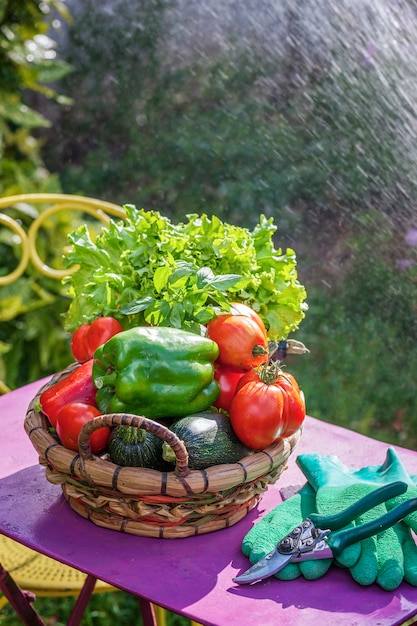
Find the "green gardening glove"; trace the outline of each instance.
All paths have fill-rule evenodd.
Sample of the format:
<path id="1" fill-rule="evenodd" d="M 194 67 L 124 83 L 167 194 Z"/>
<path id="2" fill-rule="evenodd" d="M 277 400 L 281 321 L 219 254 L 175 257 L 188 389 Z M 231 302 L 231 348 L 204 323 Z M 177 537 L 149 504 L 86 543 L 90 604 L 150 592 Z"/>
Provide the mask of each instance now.
<path id="1" fill-rule="evenodd" d="M 417 493 L 416 476 L 410 476 L 397 453 L 393 448 L 388 448 L 385 461 L 381 466 L 368 466 L 360 470 L 361 480 L 373 486 L 381 486 L 393 480 L 392 476 L 395 476 L 395 480 L 399 480 L 408 484 L 408 488 L 406 492 L 386 502 L 387 510 L 391 509 L 402 502 L 412 498 L 417 498 Z M 404 523 L 408 525 L 414 532 L 417 532 L 417 512 L 409 514 L 404 520 Z"/>
<path id="2" fill-rule="evenodd" d="M 290 532 L 315 510 L 315 490 L 307 483 L 300 491 L 276 507 L 251 528 L 243 539 L 242 546 L 243 553 L 248 556 L 252 564 L 256 563 L 275 548 L 278 542 Z M 306 561 L 297 563 L 290 563 L 274 575 L 281 580 L 292 580 L 300 576 L 310 580 L 318 579 L 326 573 L 332 563 L 332 559 Z"/>
<path id="3" fill-rule="evenodd" d="M 317 511 L 321 514 L 338 513 L 382 485 L 404 479 L 403 468 L 389 455 L 382 466 L 354 469 L 346 467 L 336 456 L 323 456 L 316 454 L 304 454 L 297 457 L 297 463 L 316 491 L 316 501 Z M 336 561 L 340 565 L 348 567 L 353 579 L 364 586 L 375 582 L 388 591 L 394 589 L 404 580 L 417 587 L 417 550 L 409 528 L 402 522 L 385 531 L 346 548 Z M 380 517 L 387 512 L 386 502 L 373 508 L 356 519 L 354 524 L 360 525 Z M 403 559 L 406 550 L 407 560 Z M 353 549 L 357 550 L 356 556 Z"/>

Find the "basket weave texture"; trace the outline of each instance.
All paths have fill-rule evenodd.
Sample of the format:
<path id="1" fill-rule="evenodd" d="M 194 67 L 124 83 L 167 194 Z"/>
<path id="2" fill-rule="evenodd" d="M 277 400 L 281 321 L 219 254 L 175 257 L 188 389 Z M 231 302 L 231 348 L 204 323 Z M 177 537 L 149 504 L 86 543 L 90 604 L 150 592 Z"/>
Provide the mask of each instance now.
<path id="1" fill-rule="evenodd" d="M 72 509 L 98 526 L 135 535 L 164 538 L 179 538 L 211 532 L 231 526 L 242 519 L 259 501 L 263 492 L 278 479 L 286 467 L 286 463 L 301 435 L 301 430 L 260 451 L 244 457 L 237 463 L 216 465 L 203 470 L 191 470 L 188 466 L 188 454 L 185 447 L 172 431 L 160 424 L 144 417 L 124 414 L 110 414 L 97 417 L 83 427 L 79 440 L 79 453 L 63 447 L 50 432 L 50 424 L 39 408 L 39 398 L 45 388 L 72 372 L 73 365 L 55 376 L 49 383 L 40 389 L 29 405 L 25 420 L 25 430 L 38 453 L 40 464 L 46 468 L 46 477 L 49 482 L 61 485 L 64 495 Z M 119 424 L 133 425 L 155 433 L 170 444 L 176 455 L 175 471 L 164 472 L 138 467 L 121 467 L 111 462 L 106 455 L 96 456 L 91 453 L 89 437 L 96 428 Z"/>

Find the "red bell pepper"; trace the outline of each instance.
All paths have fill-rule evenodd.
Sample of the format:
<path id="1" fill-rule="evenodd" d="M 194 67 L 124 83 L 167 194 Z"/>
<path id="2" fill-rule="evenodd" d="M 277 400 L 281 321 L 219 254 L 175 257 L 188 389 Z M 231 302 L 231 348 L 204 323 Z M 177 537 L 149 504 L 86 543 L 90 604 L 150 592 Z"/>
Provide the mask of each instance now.
<path id="1" fill-rule="evenodd" d="M 80 402 L 95 406 L 97 406 L 95 399 L 97 390 L 93 383 L 92 374 L 93 359 L 89 359 L 66 377 L 61 379 L 47 388 L 43 392 L 39 399 L 42 412 L 47 416 L 52 426 L 56 427 L 56 417 L 62 407 L 70 403 L 76 402 Z"/>

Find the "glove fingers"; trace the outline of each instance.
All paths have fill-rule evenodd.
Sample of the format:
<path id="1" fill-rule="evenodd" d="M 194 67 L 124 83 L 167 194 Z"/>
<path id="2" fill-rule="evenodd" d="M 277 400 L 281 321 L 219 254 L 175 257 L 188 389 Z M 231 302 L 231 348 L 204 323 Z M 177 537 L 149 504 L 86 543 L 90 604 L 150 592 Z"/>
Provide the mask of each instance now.
<path id="1" fill-rule="evenodd" d="M 276 507 L 250 529 L 242 541 L 242 551 L 244 555 L 249 557 L 251 563 L 255 563 L 275 548 L 277 543 L 298 525 L 315 509 L 315 493 L 311 486 L 306 484 L 301 491 Z M 298 565 L 296 568 L 299 574 Z"/>
<path id="2" fill-rule="evenodd" d="M 334 559 L 324 559 L 322 560 L 318 560 L 304 561 L 299 563 L 299 568 L 301 572 L 305 579 L 310 580 L 315 580 L 320 578 L 326 574 L 330 567 Z"/>
<path id="3" fill-rule="evenodd" d="M 377 535 L 378 555 L 378 575 L 376 581 L 384 590 L 390 591 L 395 589 L 402 583 L 404 576 L 404 565 L 403 538 L 401 534 L 395 526 Z"/>
<path id="4" fill-rule="evenodd" d="M 375 582 L 384 590 L 391 591 L 397 588 L 406 576 L 406 580 L 417 586 L 417 548 L 414 542 L 409 529 L 405 524 L 400 523 L 375 536 L 361 541 L 361 556 L 355 565 L 350 568 L 352 578 L 362 585 L 368 585 Z M 357 523 L 366 523 L 371 512 L 367 512 Z M 384 511 L 382 505 L 376 508 L 378 515 L 382 515 Z"/>
<path id="5" fill-rule="evenodd" d="M 293 580 L 300 577 L 301 573 L 300 568 L 298 563 L 291 563 L 286 565 L 283 569 L 275 574 L 275 577 L 283 581 L 288 581 Z"/>
<path id="6" fill-rule="evenodd" d="M 371 537 L 361 541 L 361 550 L 360 555 L 356 562 L 353 566 L 345 566 L 349 567 L 351 575 L 355 581 L 362 585 L 369 585 L 376 581 L 378 570 L 377 545 L 377 541 L 375 537 Z"/>
<path id="7" fill-rule="evenodd" d="M 362 544 L 357 542 L 351 545 L 344 549 L 342 553 L 337 557 L 337 561 L 341 566 L 349 568 L 353 567 L 360 559 L 362 551 Z"/>
<path id="8" fill-rule="evenodd" d="M 288 564 L 279 572 L 275 574 L 276 578 L 283 581 L 293 580 L 302 575 L 306 580 L 317 580 L 327 573 L 333 561 L 332 559 L 326 559 L 322 560 L 314 560 Z"/>
<path id="9" fill-rule="evenodd" d="M 352 569 L 352 575 L 355 580 L 361 584 L 366 585 L 370 584 L 375 581 L 377 573 L 377 538 L 372 536 L 359 542 L 356 542 L 344 549 L 337 559 L 338 563 L 348 568 Z M 367 523 L 384 514 L 386 511 L 384 504 L 367 511 L 356 519 L 354 523 L 355 526 L 360 526 Z M 355 494 L 359 500 L 360 490 L 358 494 L 356 489 L 352 488 L 349 495 Z"/>
<path id="10" fill-rule="evenodd" d="M 410 584 L 417 587 L 417 547 L 409 529 L 402 524 L 398 524 L 399 528 L 403 534 L 403 543 L 404 565 L 404 579 Z"/>
<path id="11" fill-rule="evenodd" d="M 252 564 L 256 563 L 270 552 L 276 547 L 276 542 L 271 535 L 267 535 L 263 537 L 258 537 L 257 542 L 250 546 L 245 546 L 245 550 L 242 543 L 242 552 L 247 556 L 248 556 Z"/>

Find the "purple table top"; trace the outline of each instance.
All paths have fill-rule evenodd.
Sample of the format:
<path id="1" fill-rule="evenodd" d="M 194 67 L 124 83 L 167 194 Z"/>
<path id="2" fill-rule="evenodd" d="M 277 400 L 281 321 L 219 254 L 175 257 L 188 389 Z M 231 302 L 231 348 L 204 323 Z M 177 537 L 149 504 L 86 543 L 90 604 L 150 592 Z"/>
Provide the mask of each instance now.
<path id="1" fill-rule="evenodd" d="M 60 487 L 48 483 L 38 462 L 37 454 L 24 431 L 23 423 L 28 403 L 42 384 L 42 380 L 0 397 L 2 431 L 0 447 L 0 532 L 47 555 L 207 626 L 295 626 L 376 625 L 383 626 L 400 624 L 417 613 L 417 589 L 404 582 L 395 592 L 383 592 L 378 586 L 362 587 L 353 582 L 348 572 L 334 567 L 321 580 L 281 582 L 274 578 L 252 586 L 237 586 L 232 581 L 233 577 L 248 567 L 249 563 L 240 550 L 241 540 L 252 525 L 281 501 L 279 488 L 302 484 L 304 479 L 294 460 L 300 452 L 335 453 L 346 463 L 355 466 L 382 463 L 388 445 L 312 418 L 307 418 L 301 440 L 277 484 L 270 487 L 258 506 L 241 521 L 231 528 L 200 536 L 174 540 L 136 537 L 97 527 L 72 511 L 63 498 Z M 396 448 L 410 473 L 417 473 L 417 453 L 403 448 Z"/>

